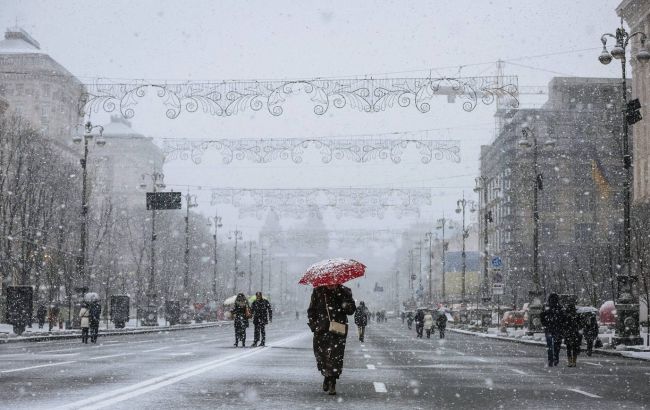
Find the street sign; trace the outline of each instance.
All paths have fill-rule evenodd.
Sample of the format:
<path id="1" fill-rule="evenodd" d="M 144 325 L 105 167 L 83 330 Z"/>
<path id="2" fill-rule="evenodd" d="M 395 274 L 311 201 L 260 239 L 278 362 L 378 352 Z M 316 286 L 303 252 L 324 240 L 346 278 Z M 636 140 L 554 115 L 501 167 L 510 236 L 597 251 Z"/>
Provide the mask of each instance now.
<path id="1" fill-rule="evenodd" d="M 492 287 L 492 294 L 495 295 L 503 295 L 504 293 L 504 288 L 503 284 L 498 283 L 494 283 Z"/>
<path id="2" fill-rule="evenodd" d="M 147 192 L 146 195 L 146 210 L 160 210 L 181 209 L 181 192 Z"/>
<path id="3" fill-rule="evenodd" d="M 500 257 L 498 256 L 496 256 L 491 259 L 491 264 L 493 268 L 498 268 L 502 267 L 502 261 Z"/>

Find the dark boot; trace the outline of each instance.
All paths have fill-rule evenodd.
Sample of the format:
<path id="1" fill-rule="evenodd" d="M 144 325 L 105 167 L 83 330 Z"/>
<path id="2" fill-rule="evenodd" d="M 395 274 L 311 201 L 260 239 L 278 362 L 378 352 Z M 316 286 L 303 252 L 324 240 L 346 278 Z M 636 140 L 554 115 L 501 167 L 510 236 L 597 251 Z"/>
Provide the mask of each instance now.
<path id="1" fill-rule="evenodd" d="M 328 395 L 336 395 L 336 380 L 338 380 L 334 377 L 331 377 L 330 379 Z"/>
<path id="2" fill-rule="evenodd" d="M 326 376 L 324 377 L 323 386 L 323 391 L 327 392 L 329 390 L 330 382 L 330 377 Z"/>

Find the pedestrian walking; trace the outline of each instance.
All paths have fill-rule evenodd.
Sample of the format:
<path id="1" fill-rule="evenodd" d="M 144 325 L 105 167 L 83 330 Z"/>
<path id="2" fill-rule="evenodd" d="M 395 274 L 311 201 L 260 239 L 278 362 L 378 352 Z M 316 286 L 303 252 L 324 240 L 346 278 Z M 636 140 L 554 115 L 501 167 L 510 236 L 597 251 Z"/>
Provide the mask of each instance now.
<path id="1" fill-rule="evenodd" d="M 48 331 L 52 331 L 53 327 L 58 323 L 59 309 L 59 307 L 54 303 L 52 303 L 49 310 L 48 315 Z"/>
<path id="2" fill-rule="evenodd" d="M 42 329 L 45 323 L 46 318 L 47 314 L 47 308 L 44 303 L 40 303 L 38 309 L 37 308 L 37 313 L 36 315 L 39 329 Z"/>
<path id="3" fill-rule="evenodd" d="M 240 340 L 243 348 L 245 347 L 246 335 L 246 329 L 249 325 L 249 320 L 252 314 L 247 299 L 243 293 L 239 293 L 236 298 L 233 309 L 230 311 L 233 319 L 235 331 L 235 342 L 234 347 L 237 347 Z"/>
<path id="4" fill-rule="evenodd" d="M 595 314 L 588 314 L 587 318 L 586 318 L 583 330 L 583 334 L 586 342 L 587 350 L 586 352 L 587 356 L 592 356 L 593 346 L 594 348 L 594 343 L 598 338 L 599 328 Z"/>
<path id="5" fill-rule="evenodd" d="M 430 339 L 431 334 L 434 329 L 434 323 L 432 313 L 428 310 L 424 316 L 424 328 L 426 332 L 426 335 L 427 339 Z"/>
<path id="6" fill-rule="evenodd" d="M 299 320 L 299 311 L 296 311 L 295 314 L 296 320 Z"/>
<path id="7" fill-rule="evenodd" d="M 252 302 L 251 308 L 253 316 L 254 332 L 254 341 L 251 347 L 257 347 L 259 341 L 261 346 L 265 346 L 265 326 L 272 322 L 272 307 L 268 300 L 264 299 L 261 292 L 256 292 L 256 300 Z"/>
<path id="8" fill-rule="evenodd" d="M 350 288 L 337 284 L 314 287 L 308 311 L 309 326 L 313 334 L 313 349 L 316 359 L 318 369 L 324 377 L 323 390 L 332 395 L 336 395 L 336 383 L 342 372 L 344 355 L 348 330 L 347 321 L 347 316 L 355 313 L 356 307 Z"/>
<path id="9" fill-rule="evenodd" d="M 423 336 L 424 322 L 424 313 L 423 309 L 418 309 L 415 315 L 415 322 L 416 332 L 417 338 L 422 338 Z"/>
<path id="10" fill-rule="evenodd" d="M 439 311 L 437 315 L 436 322 L 437 327 L 439 332 L 440 338 L 442 340 L 445 336 L 445 332 L 447 321 L 447 317 L 445 312 L 443 311 Z"/>
<path id="11" fill-rule="evenodd" d="M 544 328 L 547 347 L 547 358 L 549 367 L 557 366 L 559 362 L 559 354 L 561 346 L 563 334 L 563 330 L 565 319 L 564 311 L 559 302 L 559 296 L 555 293 L 551 293 L 548 297 L 547 303 L 544 310 L 541 314 L 541 321 Z"/>
<path id="12" fill-rule="evenodd" d="M 407 326 L 410 331 L 412 328 L 412 324 L 414 319 L 413 314 L 413 312 L 409 311 L 407 314 Z"/>
<path id="13" fill-rule="evenodd" d="M 81 331 L 81 335 L 82 343 L 87 344 L 88 342 L 89 333 L 90 319 L 89 321 L 90 315 L 90 311 L 87 304 L 85 302 L 81 308 L 79 312 L 80 323 Z"/>
<path id="14" fill-rule="evenodd" d="M 363 301 L 361 301 L 354 314 L 354 321 L 357 326 L 359 338 L 359 342 L 364 342 L 365 328 L 368 324 L 368 320 L 369 312 Z"/>
<path id="15" fill-rule="evenodd" d="M 89 304 L 88 308 L 89 312 L 89 327 L 90 339 L 91 343 L 97 343 L 98 332 L 100 321 L 101 311 L 102 309 L 98 299 L 98 297 L 95 293 L 94 296 Z"/>
<path id="16" fill-rule="evenodd" d="M 404 324 L 406 316 L 406 314 L 402 311 L 400 314 L 401 319 L 402 323 L 403 324 Z"/>
<path id="17" fill-rule="evenodd" d="M 565 315 L 565 319 L 563 331 L 563 335 L 565 339 L 565 343 L 567 351 L 568 367 L 576 367 L 577 363 L 577 357 L 580 352 L 580 348 L 582 341 L 582 335 L 581 333 L 582 329 L 580 317 L 577 311 L 574 303 L 569 303 L 566 308 Z"/>

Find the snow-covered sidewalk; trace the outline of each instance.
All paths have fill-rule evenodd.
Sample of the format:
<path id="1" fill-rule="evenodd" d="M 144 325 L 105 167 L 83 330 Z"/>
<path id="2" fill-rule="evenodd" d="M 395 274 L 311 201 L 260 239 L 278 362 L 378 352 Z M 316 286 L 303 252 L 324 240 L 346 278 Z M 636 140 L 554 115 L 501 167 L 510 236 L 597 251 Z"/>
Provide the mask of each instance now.
<path id="1" fill-rule="evenodd" d="M 546 347 L 546 343 L 543 339 L 543 334 L 535 334 L 532 336 L 526 336 L 524 330 L 507 333 L 497 333 L 491 328 L 488 333 L 454 328 L 447 329 L 452 332 L 500 340 L 517 343 L 542 346 Z M 625 357 L 639 360 L 650 361 L 650 349 L 646 346 L 619 346 L 615 349 L 593 349 L 594 353 L 606 355 Z M 644 332 L 640 335 L 645 339 L 646 333 Z"/>

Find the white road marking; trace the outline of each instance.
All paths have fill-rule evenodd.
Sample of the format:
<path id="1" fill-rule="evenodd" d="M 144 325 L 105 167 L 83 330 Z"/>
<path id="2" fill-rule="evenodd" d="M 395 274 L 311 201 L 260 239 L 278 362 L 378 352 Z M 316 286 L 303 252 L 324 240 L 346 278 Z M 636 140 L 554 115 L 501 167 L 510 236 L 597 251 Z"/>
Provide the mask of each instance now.
<path id="1" fill-rule="evenodd" d="M 367 349 L 362 349 L 361 348 L 362 352 L 366 352 L 369 350 Z"/>
<path id="2" fill-rule="evenodd" d="M 373 382 L 374 388 L 377 393 L 387 393 L 387 389 L 384 383 L 380 382 Z"/>
<path id="3" fill-rule="evenodd" d="M 64 352 L 66 352 L 83 349 L 80 347 L 77 348 L 63 349 L 50 350 L 37 352 L 33 352 L 36 354 L 47 353 Z"/>
<path id="4" fill-rule="evenodd" d="M 370 359 L 372 357 L 368 354 L 364 354 L 364 358 L 366 359 Z"/>
<path id="5" fill-rule="evenodd" d="M 107 355 L 103 356 L 99 356 L 90 358 L 89 360 L 96 360 L 108 358 L 116 357 L 133 355 L 135 353 L 121 353 L 119 354 Z"/>
<path id="6" fill-rule="evenodd" d="M 152 352 L 164 350 L 169 348 L 172 346 L 167 346 L 163 347 L 152 349 L 141 351 L 144 353 L 148 352 Z"/>
<path id="7" fill-rule="evenodd" d="M 194 354 L 191 352 L 181 352 L 179 353 L 168 353 L 169 356 L 190 356 Z"/>
<path id="8" fill-rule="evenodd" d="M 366 365 L 369 370 L 374 370 L 376 369 L 375 365 L 371 364 L 368 364 Z"/>
<path id="9" fill-rule="evenodd" d="M 66 362 L 61 362 L 45 364 L 21 368 L 0 371 L 0 373 L 9 373 L 39 368 L 69 364 L 77 362 L 75 361 L 64 361 Z"/>
<path id="10" fill-rule="evenodd" d="M 584 361 L 582 362 L 580 362 L 588 365 L 603 367 L 603 365 L 599 363 L 595 363 Z"/>
<path id="11" fill-rule="evenodd" d="M 517 369 L 509 369 L 515 373 L 522 375 L 527 375 L 527 373 L 521 370 Z"/>
<path id="12" fill-rule="evenodd" d="M 525 354 L 528 354 L 528 352 L 524 350 L 517 350 L 517 352 Z"/>
<path id="13" fill-rule="evenodd" d="M 95 395 L 81 400 L 57 407 L 58 410 L 69 409 L 98 409 L 110 406 L 115 404 L 159 389 L 196 375 L 198 375 L 222 366 L 260 353 L 265 352 L 273 346 L 279 346 L 309 335 L 309 333 L 305 332 L 300 334 L 291 336 L 272 344 L 271 346 L 253 350 L 248 350 L 222 358 L 192 366 L 134 384 Z"/>
<path id="14" fill-rule="evenodd" d="M 578 393 L 591 398 L 602 398 L 602 397 L 595 394 L 590 393 L 577 389 L 567 389 L 567 390 Z"/>
<path id="15" fill-rule="evenodd" d="M 474 359 L 480 362 L 485 362 L 483 363 L 487 362 L 487 360 L 479 357 L 475 357 Z"/>

